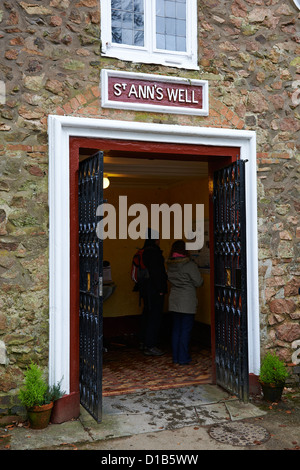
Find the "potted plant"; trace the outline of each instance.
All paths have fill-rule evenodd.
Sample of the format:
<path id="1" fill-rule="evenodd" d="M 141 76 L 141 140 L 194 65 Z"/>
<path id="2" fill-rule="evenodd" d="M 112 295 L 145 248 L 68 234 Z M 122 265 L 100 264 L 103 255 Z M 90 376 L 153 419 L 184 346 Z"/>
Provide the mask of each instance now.
<path id="1" fill-rule="evenodd" d="M 19 398 L 24 407 L 26 408 L 31 428 L 36 429 L 44 429 L 49 423 L 54 400 L 56 400 L 62 396 L 63 392 L 60 391 L 60 384 L 49 387 L 43 376 L 42 370 L 35 364 L 31 363 L 25 374 L 24 385 L 20 390 L 19 394 Z"/>
<path id="2" fill-rule="evenodd" d="M 262 361 L 260 370 L 259 379 L 265 400 L 275 402 L 280 400 L 288 373 L 287 369 L 283 361 L 278 358 L 275 353 L 268 352 Z"/>

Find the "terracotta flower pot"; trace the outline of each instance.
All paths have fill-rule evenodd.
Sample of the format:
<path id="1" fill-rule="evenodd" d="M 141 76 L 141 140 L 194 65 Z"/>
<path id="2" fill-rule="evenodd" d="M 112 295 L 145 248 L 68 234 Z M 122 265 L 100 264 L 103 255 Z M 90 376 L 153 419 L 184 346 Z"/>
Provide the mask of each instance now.
<path id="1" fill-rule="evenodd" d="M 53 407 L 53 402 L 51 402 L 51 403 L 39 406 L 35 406 L 27 410 L 28 418 L 29 418 L 30 426 L 33 429 L 43 429 L 47 427 L 49 423 L 52 409 Z"/>

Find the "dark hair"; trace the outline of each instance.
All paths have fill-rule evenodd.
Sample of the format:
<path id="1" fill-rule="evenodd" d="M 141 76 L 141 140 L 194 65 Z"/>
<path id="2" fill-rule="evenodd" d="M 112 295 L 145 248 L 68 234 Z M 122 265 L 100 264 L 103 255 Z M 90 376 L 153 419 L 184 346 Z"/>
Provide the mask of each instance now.
<path id="1" fill-rule="evenodd" d="M 157 240 L 155 239 L 146 239 L 144 243 L 143 249 L 144 248 L 153 247 L 157 245 Z"/>
<path id="2" fill-rule="evenodd" d="M 178 240 L 173 243 L 171 250 L 170 257 L 172 257 L 173 253 L 178 253 L 183 255 L 188 256 L 188 253 L 185 248 L 185 242 L 182 240 Z"/>
<path id="3" fill-rule="evenodd" d="M 151 247 L 153 247 L 157 245 L 157 240 L 159 240 L 158 235 L 159 235 L 158 232 L 156 234 L 155 231 L 148 227 L 146 235 L 146 239 L 144 243 L 144 248 Z M 152 235 L 154 235 L 154 234 L 157 236 L 152 238 Z"/>

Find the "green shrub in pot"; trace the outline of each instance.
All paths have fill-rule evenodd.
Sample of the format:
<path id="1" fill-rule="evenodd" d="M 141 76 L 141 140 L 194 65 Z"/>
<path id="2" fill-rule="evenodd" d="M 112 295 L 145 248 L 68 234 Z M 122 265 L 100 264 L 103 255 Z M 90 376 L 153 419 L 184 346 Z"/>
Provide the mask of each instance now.
<path id="1" fill-rule="evenodd" d="M 19 398 L 22 404 L 26 408 L 31 427 L 35 429 L 41 429 L 47 426 L 49 422 L 53 406 L 53 402 L 62 396 L 64 392 L 60 391 L 60 383 L 49 387 L 49 386 L 43 377 L 43 373 L 39 366 L 33 363 L 32 362 L 25 373 L 24 384 L 19 393 Z"/>
<path id="2" fill-rule="evenodd" d="M 259 377 L 259 381 L 261 385 L 264 397 L 268 401 L 276 401 L 280 400 L 285 383 L 287 378 L 289 374 L 284 362 L 277 357 L 275 353 L 268 352 L 263 359 L 261 364 Z"/>

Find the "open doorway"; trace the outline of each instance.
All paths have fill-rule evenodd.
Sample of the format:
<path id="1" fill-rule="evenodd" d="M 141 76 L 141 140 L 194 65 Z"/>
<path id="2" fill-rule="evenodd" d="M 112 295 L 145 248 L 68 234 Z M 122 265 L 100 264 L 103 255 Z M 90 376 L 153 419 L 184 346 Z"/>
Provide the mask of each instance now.
<path id="1" fill-rule="evenodd" d="M 214 344 L 210 347 L 214 339 L 213 297 L 213 257 L 209 242 L 212 236 L 211 195 L 209 191 L 211 176 L 216 168 L 222 167 L 238 157 L 238 149 L 222 149 L 192 148 L 183 146 L 172 148 L 162 145 L 149 146 L 145 143 L 125 144 L 113 142 L 103 142 L 101 148 L 104 154 L 104 175 L 108 176 L 111 184 L 104 192 L 104 199 L 115 207 L 118 207 L 120 197 L 127 199 L 127 205 L 141 203 L 146 206 L 165 203 L 169 205 L 200 204 L 204 205 L 205 229 L 205 239 L 203 249 L 189 253 L 199 268 L 205 285 L 198 289 L 198 308 L 195 317 L 191 346 L 193 361 L 189 366 L 175 370 L 172 363 L 171 344 L 172 319 L 168 309 L 168 300 L 166 296 L 161 336 L 161 344 L 166 353 L 162 358 L 145 358 L 138 347 L 139 339 L 139 326 L 142 307 L 137 294 L 133 292 L 133 284 L 130 277 L 130 271 L 132 258 L 137 249 L 142 247 L 143 240 L 122 239 L 104 240 L 104 271 L 103 338 L 104 343 L 103 358 L 103 374 L 102 391 L 103 395 L 120 394 L 140 389 L 152 389 L 169 388 L 202 383 L 214 383 Z M 171 230 L 170 238 L 161 240 L 161 248 L 166 259 L 175 237 Z M 95 151 L 95 149 L 81 149 L 80 161 Z M 212 150 L 220 155 L 211 155 Z M 124 146 L 132 148 L 124 150 Z M 178 153 L 184 149 L 185 153 Z"/>
<path id="2" fill-rule="evenodd" d="M 48 116 L 49 132 L 49 272 L 50 284 L 49 291 L 49 379 L 51 384 L 61 380 L 66 393 L 62 404 L 64 417 L 77 417 L 79 412 L 79 356 L 78 287 L 79 280 L 78 245 L 78 179 L 79 155 L 93 154 L 97 149 L 125 151 L 155 153 L 157 159 L 164 159 L 205 161 L 209 163 L 209 175 L 222 160 L 222 167 L 234 160 L 238 150 L 241 161 L 247 161 L 246 182 L 247 245 L 248 325 L 249 378 L 254 382 L 259 370 L 260 344 L 258 288 L 257 221 L 256 164 L 256 132 L 241 130 L 156 124 L 117 121 L 101 119 L 88 119 L 64 116 Z M 209 195 L 211 195 L 211 176 L 209 182 Z M 212 344 L 214 340 L 212 332 Z"/>
<path id="3" fill-rule="evenodd" d="M 158 358 L 145 356 L 139 346 L 139 330 L 143 305 L 138 292 L 133 292 L 134 284 L 130 276 L 132 258 L 137 249 L 143 246 L 145 240 L 108 240 L 104 240 L 104 292 L 103 315 L 104 337 L 103 372 L 103 396 L 114 394 L 128 393 L 136 390 L 145 389 L 154 390 L 203 383 L 212 383 L 210 284 L 209 218 L 208 163 L 201 161 L 155 159 L 155 155 L 143 155 L 143 158 L 133 158 L 121 152 L 106 151 L 104 155 L 104 174 L 109 178 L 110 184 L 104 191 L 104 199 L 116 208 L 120 197 L 126 198 L 128 207 L 136 203 L 142 204 L 150 210 L 150 204 L 166 204 L 170 207 L 174 204 L 204 205 L 205 227 L 205 240 L 203 249 L 191 252 L 191 257 L 199 267 L 204 283 L 198 290 L 198 304 L 190 347 L 192 355 L 192 363 L 183 367 L 176 367 L 172 362 L 171 340 L 172 316 L 168 310 L 168 294 L 165 299 L 163 319 L 160 337 L 160 345 L 166 354 Z M 160 239 L 160 247 L 166 262 L 174 239 L 174 231 L 170 229 L 170 239 Z"/>

